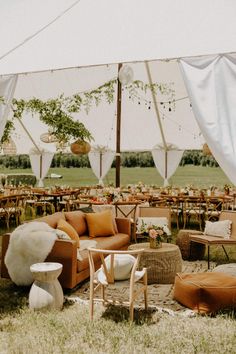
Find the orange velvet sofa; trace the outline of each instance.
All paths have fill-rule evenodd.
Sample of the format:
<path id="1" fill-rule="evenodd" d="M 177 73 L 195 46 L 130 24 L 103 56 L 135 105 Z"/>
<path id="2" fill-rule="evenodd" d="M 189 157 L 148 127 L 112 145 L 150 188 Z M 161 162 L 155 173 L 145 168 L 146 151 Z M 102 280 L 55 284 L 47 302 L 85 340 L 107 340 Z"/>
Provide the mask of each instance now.
<path id="1" fill-rule="evenodd" d="M 61 274 L 58 278 L 63 288 L 71 289 L 81 282 L 89 277 L 89 268 L 88 251 L 83 249 L 80 253 L 82 260 L 77 260 L 77 243 L 73 240 L 67 240 L 57 239 L 50 253 L 45 261 L 52 262 L 59 262 L 64 266 Z M 125 250 L 129 246 L 131 238 L 131 223 L 129 219 L 123 218 L 115 218 L 115 222 L 117 227 L 118 232 L 110 236 L 91 238 L 97 242 L 97 248 L 112 250 Z M 74 211 L 70 212 L 58 212 L 35 220 L 45 222 L 53 228 L 57 228 L 58 221 L 61 219 L 65 220 L 75 228 L 81 240 L 86 240 L 91 239 L 88 235 L 88 231 L 85 214 L 81 211 Z M 5 234 L 2 238 L 1 276 L 3 278 L 10 278 L 4 261 L 9 242 L 10 234 Z M 99 256 L 95 256 L 95 262 L 96 268 L 100 267 L 100 261 Z"/>

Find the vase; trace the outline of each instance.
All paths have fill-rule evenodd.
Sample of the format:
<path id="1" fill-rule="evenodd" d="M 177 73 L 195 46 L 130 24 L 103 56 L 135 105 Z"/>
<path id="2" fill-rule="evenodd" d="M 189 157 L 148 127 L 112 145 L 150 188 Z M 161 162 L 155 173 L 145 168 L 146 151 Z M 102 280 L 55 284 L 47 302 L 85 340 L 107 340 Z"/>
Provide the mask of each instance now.
<path id="1" fill-rule="evenodd" d="M 151 237 L 149 238 L 150 244 L 150 248 L 154 249 L 161 248 L 162 246 L 162 242 L 157 239 L 155 239 Z"/>

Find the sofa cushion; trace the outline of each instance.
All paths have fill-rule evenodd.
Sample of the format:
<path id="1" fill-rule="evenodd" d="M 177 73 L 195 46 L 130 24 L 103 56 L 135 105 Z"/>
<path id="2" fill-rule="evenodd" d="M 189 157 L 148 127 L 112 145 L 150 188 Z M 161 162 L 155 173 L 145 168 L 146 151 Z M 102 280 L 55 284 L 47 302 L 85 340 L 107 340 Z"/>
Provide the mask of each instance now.
<path id="1" fill-rule="evenodd" d="M 88 227 L 89 235 L 91 237 L 97 237 L 110 236 L 115 234 L 114 228 L 113 225 L 113 219 L 112 214 L 110 210 L 105 210 L 105 211 L 98 213 L 96 213 L 86 214 L 86 219 Z"/>
<path id="2" fill-rule="evenodd" d="M 195 311 L 202 314 L 209 313 L 213 313 L 221 309 L 231 307 L 235 307 L 236 303 L 236 277 L 217 272 L 213 273 L 207 273 L 177 274 L 175 279 L 174 292 L 174 299 L 176 300 L 185 306 L 190 308 Z"/>
<path id="3" fill-rule="evenodd" d="M 65 212 L 65 218 L 67 222 L 72 225 L 79 235 L 83 235 L 87 233 L 87 226 L 86 222 L 85 215 L 82 211 L 74 211 L 70 212 Z"/>
<path id="4" fill-rule="evenodd" d="M 76 231 L 73 226 L 66 221 L 67 220 L 61 219 L 58 221 L 57 228 L 58 229 L 65 232 L 71 239 L 76 241 L 77 243 L 77 247 L 81 246 L 80 245 L 80 240 L 78 235 Z"/>
<path id="5" fill-rule="evenodd" d="M 119 233 L 109 237 L 99 237 L 94 239 L 97 241 L 97 248 L 103 249 L 114 250 L 124 249 L 128 247 L 130 239 L 130 235 L 124 234 Z M 89 267 L 88 252 L 87 250 L 83 250 L 79 253 L 83 259 L 82 261 L 77 261 L 77 272 L 79 272 Z M 93 255 L 95 263 L 99 261 L 100 259 L 99 255 L 97 253 Z M 82 240 L 87 240 L 90 238 L 87 236 L 83 236 L 79 238 Z"/>
<path id="6" fill-rule="evenodd" d="M 65 218 L 64 213 L 60 212 L 57 212 L 51 215 L 48 215 L 37 219 L 37 221 L 44 222 L 45 222 L 50 226 L 53 228 L 57 228 L 57 224 L 60 219 L 64 219 L 65 221 Z"/>

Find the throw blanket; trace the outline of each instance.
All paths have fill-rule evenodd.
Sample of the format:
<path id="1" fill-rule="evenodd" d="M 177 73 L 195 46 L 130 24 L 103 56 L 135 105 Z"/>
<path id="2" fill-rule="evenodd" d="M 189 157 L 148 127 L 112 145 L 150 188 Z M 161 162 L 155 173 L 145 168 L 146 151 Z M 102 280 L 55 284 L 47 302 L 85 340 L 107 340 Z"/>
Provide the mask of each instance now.
<path id="1" fill-rule="evenodd" d="M 35 263 L 42 262 L 44 261 L 50 252 L 57 238 L 56 230 L 50 227 L 47 223 L 41 222 L 31 222 L 19 226 L 11 234 L 8 248 L 5 257 L 5 263 L 12 281 L 17 285 L 29 285 L 34 281 L 30 270 L 30 266 Z"/>
<path id="2" fill-rule="evenodd" d="M 80 262 L 81 260 L 82 262 L 83 258 L 80 253 L 80 251 L 90 248 L 96 248 L 97 244 L 98 243 L 94 240 L 80 240 L 80 248 L 77 249 L 77 258 Z"/>

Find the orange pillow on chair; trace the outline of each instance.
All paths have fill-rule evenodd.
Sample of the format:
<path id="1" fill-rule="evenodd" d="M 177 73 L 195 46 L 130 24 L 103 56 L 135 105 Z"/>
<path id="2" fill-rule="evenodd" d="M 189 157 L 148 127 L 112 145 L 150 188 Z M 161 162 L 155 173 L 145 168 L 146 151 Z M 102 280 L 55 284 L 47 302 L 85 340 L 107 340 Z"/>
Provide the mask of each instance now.
<path id="1" fill-rule="evenodd" d="M 79 249 L 80 245 L 80 241 L 79 236 L 77 232 L 73 226 L 69 224 L 66 220 L 62 219 L 61 219 L 58 221 L 57 228 L 58 229 L 65 232 L 71 239 L 76 241 L 77 242 L 77 246 Z"/>
<path id="2" fill-rule="evenodd" d="M 112 214 L 110 210 L 105 210 L 105 211 L 97 213 L 92 213 L 86 214 L 86 219 L 88 227 L 90 237 L 105 236 L 110 236 L 115 234 L 115 232 L 113 224 L 113 219 Z"/>

